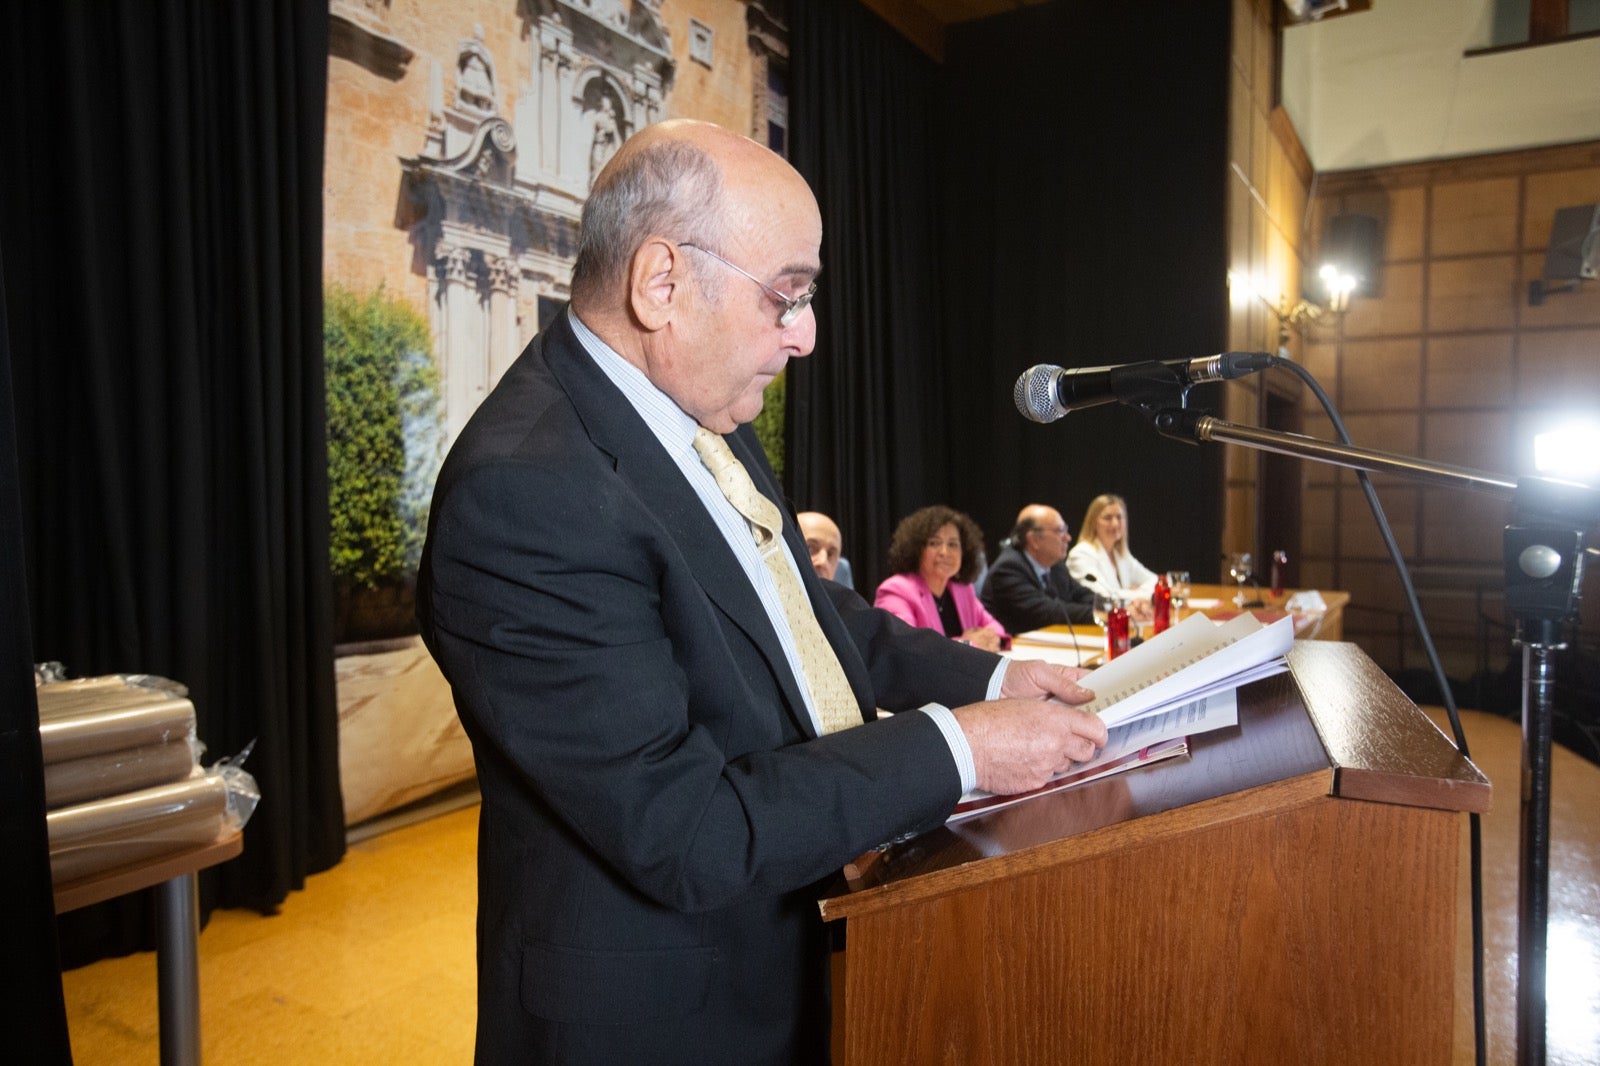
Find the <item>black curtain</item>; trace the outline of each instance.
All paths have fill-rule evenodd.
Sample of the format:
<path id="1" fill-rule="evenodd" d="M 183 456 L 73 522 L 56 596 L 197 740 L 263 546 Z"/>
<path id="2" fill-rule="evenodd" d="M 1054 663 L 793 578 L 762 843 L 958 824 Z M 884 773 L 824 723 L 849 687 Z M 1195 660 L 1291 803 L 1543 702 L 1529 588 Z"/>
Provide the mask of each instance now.
<path id="1" fill-rule="evenodd" d="M 1048 426 L 1026 422 L 1015 410 L 1011 394 L 1017 377 L 1035 363 L 1074 367 L 1211 355 L 1227 343 L 1227 174 L 1230 5 L 1227 0 L 1125 0 L 1103 5 L 1076 0 L 1038 6 L 950 28 L 941 89 L 946 204 L 942 284 L 948 345 L 969 357 L 952 360 L 948 385 L 953 404 L 951 454 L 959 480 L 970 487 L 969 509 L 996 542 L 1011 527 L 1022 504 L 1042 501 L 1058 508 L 1075 535 L 1091 497 L 1108 491 L 1127 497 L 1133 553 L 1153 569 L 1188 568 L 1198 581 L 1216 579 L 1223 493 L 1221 449 L 1166 440 L 1131 409 L 1109 406 L 1073 414 Z M 1196 388 L 1191 405 L 1215 411 L 1222 386 Z"/>
<path id="2" fill-rule="evenodd" d="M 28 599 L 21 566 L 0 566 L 0 780 L 9 784 L 0 793 L 0 851 L 7 859 L 0 867 L 0 925 L 5 938 L 12 993 L 0 998 L 0 1025 L 7 1034 L 8 1049 L 17 1062 L 55 1063 L 71 1061 L 61 979 L 48 855 L 38 714 L 31 664 L 32 645 L 28 614 Z M 5 294 L 0 287 L 0 559 L 21 560 L 23 548 Z"/>
<path id="3" fill-rule="evenodd" d="M 864 594 L 883 576 L 889 530 L 909 510 L 939 501 L 969 512 L 988 533 L 991 557 L 1023 504 L 1042 501 L 1058 507 L 1075 531 L 1092 496 L 1111 491 L 1128 497 L 1134 550 L 1154 568 L 1188 567 L 1200 580 L 1216 576 L 1223 492 L 1221 451 L 1165 440 L 1129 409 L 1099 409 L 1044 427 L 1025 422 L 1012 405 L 1012 385 L 1031 364 L 1079 366 L 1208 355 L 1224 348 L 1227 332 L 1226 189 L 1230 4 L 1224 0 L 1129 0 L 1107 5 L 1073 1 L 1036 6 L 948 28 L 945 62 L 936 64 L 858 3 L 791 5 L 791 158 L 817 194 L 825 225 L 816 356 L 790 365 L 786 480 L 796 506 L 828 511 L 839 521 Z M 1221 387 L 1208 385 L 1191 394 L 1192 405 L 1215 410 Z"/>
<path id="4" fill-rule="evenodd" d="M 825 511 L 839 523 L 858 589 L 869 598 L 886 571 L 888 542 L 895 522 L 928 503 L 970 506 L 961 481 L 952 481 L 945 345 L 939 325 L 937 103 L 938 65 L 861 4 L 797 2 L 790 7 L 792 161 L 816 193 L 823 219 L 822 274 L 816 299 L 818 338 L 814 356 L 789 365 L 785 485 L 797 508 Z"/>
<path id="5" fill-rule="evenodd" d="M 60 660 L 72 675 L 150 671 L 188 684 L 209 763 L 257 741 L 249 763 L 264 797 L 246 831 L 244 854 L 202 878 L 202 903 L 270 909 L 344 851 L 333 677 L 321 335 L 321 183 L 328 21 L 326 0 L 24 0 L 9 6 L 0 47 L 0 130 L 9 149 L 0 214 L 15 394 L 23 537 L 34 660 Z M 148 944 L 145 902 L 134 899 L 63 916 L 62 953 L 69 963 Z M 33 799 L 8 779 L 5 806 Z M 8 576 L 23 560 L 5 553 Z"/>

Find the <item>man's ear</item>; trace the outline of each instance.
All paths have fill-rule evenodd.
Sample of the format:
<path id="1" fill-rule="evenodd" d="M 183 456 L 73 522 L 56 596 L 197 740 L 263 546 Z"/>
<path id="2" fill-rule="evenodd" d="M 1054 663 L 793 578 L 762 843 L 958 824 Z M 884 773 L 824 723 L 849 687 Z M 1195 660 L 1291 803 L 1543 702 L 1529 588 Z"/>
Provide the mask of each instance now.
<path id="1" fill-rule="evenodd" d="M 645 241 L 635 252 L 630 263 L 629 286 L 629 299 L 632 312 L 645 330 L 653 332 L 664 328 L 682 307 L 686 294 L 685 285 L 688 280 L 688 268 L 684 257 L 676 244 L 663 238 L 654 237 Z"/>

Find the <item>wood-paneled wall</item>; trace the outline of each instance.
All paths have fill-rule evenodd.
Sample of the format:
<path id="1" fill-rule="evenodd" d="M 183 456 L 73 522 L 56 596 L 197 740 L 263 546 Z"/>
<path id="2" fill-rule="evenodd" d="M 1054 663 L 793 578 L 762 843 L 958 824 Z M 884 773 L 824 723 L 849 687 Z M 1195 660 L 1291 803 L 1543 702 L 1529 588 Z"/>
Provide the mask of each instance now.
<path id="1" fill-rule="evenodd" d="M 1278 54 L 1275 15 L 1278 0 L 1233 0 L 1232 21 L 1228 197 L 1229 349 L 1278 352 L 1280 344 L 1278 306 L 1301 291 L 1308 199 L 1314 173 L 1284 109 L 1277 105 Z M 1299 487 L 1263 485 L 1261 453 L 1227 445 L 1224 463 L 1226 488 L 1223 536 L 1218 552 L 1287 550 L 1298 568 L 1298 543 L 1266 543 L 1261 523 L 1265 512 L 1296 507 Z M 1226 386 L 1222 415 L 1231 422 L 1264 425 L 1267 393 L 1289 398 L 1291 411 L 1298 403 L 1302 385 L 1292 376 L 1280 372 L 1243 379 Z M 1285 340 L 1291 356 L 1300 357 L 1303 341 L 1292 331 Z"/>
<path id="2" fill-rule="evenodd" d="M 1381 219 L 1384 235 L 1380 292 L 1355 301 L 1344 320 L 1316 323 L 1305 347 L 1305 363 L 1334 398 L 1356 444 L 1506 474 L 1532 473 L 1532 437 L 1562 411 L 1600 412 L 1600 281 L 1548 296 L 1541 306 L 1529 306 L 1528 282 L 1540 276 L 1556 208 L 1600 201 L 1600 141 L 1317 177 L 1312 205 L 1313 235 L 1337 212 L 1357 212 Z M 1503 630 L 1501 535 L 1508 506 L 1491 497 L 1377 476 L 1379 494 L 1415 576 L 1429 623 L 1451 676 L 1466 677 L 1481 665 L 1501 669 L 1510 646 Z M 1346 632 L 1388 670 L 1427 665 L 1415 642 L 1402 635 L 1403 595 L 1353 475 L 1324 465 L 1305 467 L 1302 581 L 1351 591 L 1356 610 L 1346 613 Z M 1306 397 L 1306 432 L 1327 437 L 1332 429 Z"/>
<path id="3" fill-rule="evenodd" d="M 1231 349 L 1277 350 L 1281 340 L 1332 396 L 1356 444 L 1506 474 L 1532 473 L 1532 436 L 1559 411 L 1600 412 L 1600 281 L 1548 296 L 1542 306 L 1529 306 L 1528 283 L 1540 275 L 1556 208 L 1600 201 L 1600 143 L 1594 142 L 1368 170 L 1316 174 L 1276 96 L 1278 69 L 1274 0 L 1234 0 L 1228 192 Z M 1344 632 L 1390 671 L 1426 667 L 1400 585 L 1354 475 L 1320 463 L 1299 464 L 1299 543 L 1266 543 L 1263 527 L 1286 502 L 1262 475 L 1263 455 L 1229 446 L 1225 459 L 1225 513 L 1221 551 L 1289 549 L 1294 581 L 1307 587 L 1347 589 L 1353 594 Z M 1378 493 L 1415 578 L 1428 622 L 1451 676 L 1503 668 L 1509 650 L 1501 593 L 1501 533 L 1508 506 L 1486 496 L 1377 476 Z M 1385 235 L 1378 293 L 1354 299 L 1348 315 L 1297 324 L 1280 336 L 1278 311 L 1292 306 L 1310 285 L 1326 220 L 1346 210 L 1378 217 Z M 1269 396 L 1293 399 L 1299 407 L 1299 431 L 1332 440 L 1332 429 L 1313 397 L 1290 376 L 1274 373 L 1228 384 L 1223 412 L 1230 421 L 1263 425 Z M 1600 625 L 1600 590 L 1586 597 L 1585 631 Z"/>

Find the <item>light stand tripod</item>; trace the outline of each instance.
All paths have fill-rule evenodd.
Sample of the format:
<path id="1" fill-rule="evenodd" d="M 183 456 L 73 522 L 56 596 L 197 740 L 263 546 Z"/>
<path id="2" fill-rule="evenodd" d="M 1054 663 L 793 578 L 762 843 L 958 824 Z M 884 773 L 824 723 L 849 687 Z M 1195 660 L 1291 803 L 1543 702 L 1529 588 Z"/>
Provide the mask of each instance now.
<path id="1" fill-rule="evenodd" d="M 1517 643 L 1523 648 L 1521 811 L 1519 886 L 1517 1033 L 1518 1063 L 1528 1066 L 1545 1062 L 1545 983 L 1549 888 L 1550 763 L 1553 709 L 1553 653 L 1565 647 L 1564 633 L 1577 615 L 1587 532 L 1600 522 L 1600 489 L 1532 477 L 1513 481 L 1498 475 L 1268 429 L 1238 425 L 1182 408 L 1163 407 L 1122 398 L 1147 413 L 1161 434 L 1189 442 L 1216 441 L 1367 471 L 1381 471 L 1417 480 L 1486 492 L 1512 500 L 1512 514 L 1504 540 L 1506 603 L 1516 622 Z"/>

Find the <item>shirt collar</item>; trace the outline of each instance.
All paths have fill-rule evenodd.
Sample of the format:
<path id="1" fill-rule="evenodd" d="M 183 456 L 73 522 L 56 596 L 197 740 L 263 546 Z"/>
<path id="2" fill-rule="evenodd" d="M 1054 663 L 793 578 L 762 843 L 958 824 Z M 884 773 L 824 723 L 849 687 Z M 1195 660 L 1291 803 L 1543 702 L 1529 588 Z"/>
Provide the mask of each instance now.
<path id="1" fill-rule="evenodd" d="M 581 345 L 611 382 L 617 387 L 667 450 L 692 450 L 694 434 L 699 425 L 636 366 L 626 360 L 590 329 L 569 306 L 567 313 L 574 333 Z"/>
<path id="2" fill-rule="evenodd" d="M 1022 554 L 1032 568 L 1038 578 L 1042 581 L 1052 568 L 1041 566 L 1025 549 Z"/>

